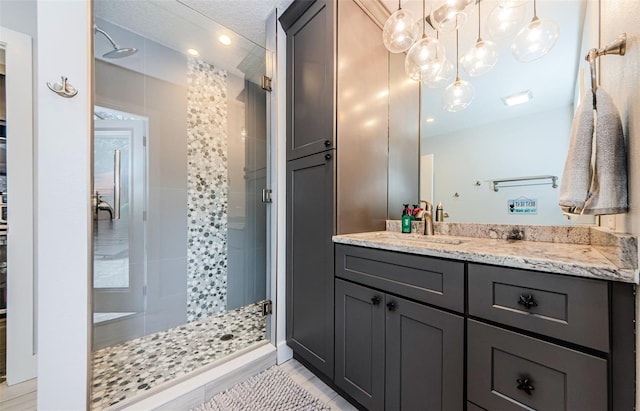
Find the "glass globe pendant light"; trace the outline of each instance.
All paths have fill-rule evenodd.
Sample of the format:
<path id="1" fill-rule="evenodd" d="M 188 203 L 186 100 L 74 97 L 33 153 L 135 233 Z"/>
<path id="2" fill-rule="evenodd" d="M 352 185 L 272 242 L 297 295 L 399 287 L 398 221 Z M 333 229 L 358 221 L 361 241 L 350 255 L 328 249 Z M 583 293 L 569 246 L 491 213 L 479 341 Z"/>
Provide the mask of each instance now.
<path id="1" fill-rule="evenodd" d="M 422 22 L 422 38 L 411 47 L 405 59 L 405 72 L 410 78 L 416 81 L 421 81 L 435 77 L 440 70 L 445 60 L 445 50 L 443 45 L 437 40 L 426 35 L 425 28 L 425 20 L 423 17 Z M 426 0 L 423 0 L 423 16 L 426 6 Z"/>
<path id="2" fill-rule="evenodd" d="M 537 18 L 536 4 L 536 0 L 534 0 L 534 15 L 530 23 L 519 31 L 513 42 L 511 48 L 512 52 L 516 59 L 522 62 L 530 62 L 538 59 L 544 56 L 554 47 L 559 35 L 559 28 L 557 24 L 550 20 L 545 20 Z"/>
<path id="3" fill-rule="evenodd" d="M 438 31 L 453 31 L 458 29 L 466 23 L 468 13 L 474 6 L 477 0 L 447 0 L 438 7 L 434 7 L 429 17 L 431 25 Z"/>
<path id="4" fill-rule="evenodd" d="M 517 6 L 508 6 L 500 4 L 491 11 L 488 17 L 486 27 L 489 37 L 494 40 L 498 40 L 510 37 L 516 33 L 520 27 L 525 17 L 525 7 L 521 5 Z"/>
<path id="5" fill-rule="evenodd" d="M 457 112 L 466 109 L 471 103 L 474 97 L 474 89 L 472 83 L 460 79 L 459 74 L 458 59 L 458 48 L 459 46 L 458 31 L 456 31 L 456 76 L 455 81 L 444 90 L 442 97 L 442 104 L 444 109 L 450 112 Z"/>
<path id="6" fill-rule="evenodd" d="M 497 61 L 497 50 L 495 44 L 490 41 L 486 41 L 481 38 L 481 22 L 480 5 L 478 5 L 478 37 L 474 47 L 469 50 L 461 59 L 462 65 L 466 73 L 473 77 L 479 76 L 487 73 L 494 67 Z"/>
<path id="7" fill-rule="evenodd" d="M 398 10 L 389 17 L 385 23 L 383 30 L 383 43 L 388 50 L 393 53 L 399 53 L 408 50 L 416 41 L 420 35 L 420 27 L 416 22 L 414 15 L 410 10 L 405 10 L 401 8 L 401 0 L 398 1 Z"/>
<path id="8" fill-rule="evenodd" d="M 432 77 L 423 79 L 423 83 L 429 88 L 438 88 L 443 87 L 448 84 L 452 75 L 454 71 L 454 67 L 452 63 L 445 57 L 443 63 L 440 69 L 436 75 Z M 440 33 L 436 32 L 436 38 L 439 42 L 439 34 Z"/>

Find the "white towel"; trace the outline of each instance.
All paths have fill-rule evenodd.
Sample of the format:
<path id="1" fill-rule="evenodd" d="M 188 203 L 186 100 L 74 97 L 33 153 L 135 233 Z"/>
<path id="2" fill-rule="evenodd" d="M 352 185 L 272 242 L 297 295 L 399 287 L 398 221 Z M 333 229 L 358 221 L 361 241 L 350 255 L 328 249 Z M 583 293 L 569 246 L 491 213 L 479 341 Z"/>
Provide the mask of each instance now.
<path id="1" fill-rule="evenodd" d="M 627 179 L 627 163 L 624 136 L 620 117 L 612 98 L 601 88 L 597 88 L 596 101 L 595 121 L 592 102 L 592 94 L 589 90 L 582 99 L 572 125 L 570 145 L 561 183 L 559 204 L 565 212 L 576 214 L 587 214 L 598 215 L 623 213 L 628 210 Z"/>

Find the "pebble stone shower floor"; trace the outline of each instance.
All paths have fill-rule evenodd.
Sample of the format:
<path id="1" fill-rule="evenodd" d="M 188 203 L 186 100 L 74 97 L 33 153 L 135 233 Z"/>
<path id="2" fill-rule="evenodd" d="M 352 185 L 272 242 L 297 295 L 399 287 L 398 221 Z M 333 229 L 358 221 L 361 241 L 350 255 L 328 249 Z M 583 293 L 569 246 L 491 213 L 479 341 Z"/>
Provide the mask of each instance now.
<path id="1" fill-rule="evenodd" d="M 198 369 L 235 352 L 242 350 L 266 338 L 266 320 L 262 313 L 261 303 L 256 303 L 207 319 L 194 322 L 95 351 L 93 359 L 92 410 L 105 409 L 165 383 L 188 374 Z M 233 338 L 223 342 L 220 338 L 227 334 L 233 334 Z"/>

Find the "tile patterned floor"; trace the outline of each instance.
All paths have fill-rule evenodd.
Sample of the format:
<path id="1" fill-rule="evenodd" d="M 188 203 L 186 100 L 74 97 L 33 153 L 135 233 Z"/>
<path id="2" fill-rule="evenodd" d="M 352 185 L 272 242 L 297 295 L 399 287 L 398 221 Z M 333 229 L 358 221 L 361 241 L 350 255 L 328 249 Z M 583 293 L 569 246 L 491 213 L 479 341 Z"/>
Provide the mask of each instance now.
<path id="1" fill-rule="evenodd" d="M 297 361 L 292 359 L 279 366 L 285 372 L 297 383 L 326 404 L 331 407 L 332 411 L 356 411 L 356 408 L 336 393 Z M 0 410 L 7 411 L 36 411 L 36 379 L 7 388 L 6 384 L 0 384 Z"/>
<path id="2" fill-rule="evenodd" d="M 266 322 L 261 311 L 261 303 L 256 303 L 213 317 L 133 340 L 96 351 L 93 356 L 92 410 L 97 410 L 109 407 L 132 397 L 142 392 L 150 390 L 164 383 L 185 375 L 228 355 L 248 347 L 266 338 Z M 233 339 L 222 342 L 221 337 L 226 334 L 233 334 Z"/>

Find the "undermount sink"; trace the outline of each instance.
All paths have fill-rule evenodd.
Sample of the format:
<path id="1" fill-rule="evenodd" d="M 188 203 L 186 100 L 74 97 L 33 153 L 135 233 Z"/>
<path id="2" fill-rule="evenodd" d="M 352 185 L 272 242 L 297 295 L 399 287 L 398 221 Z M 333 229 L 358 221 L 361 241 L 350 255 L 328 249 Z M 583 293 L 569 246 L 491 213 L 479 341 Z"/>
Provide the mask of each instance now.
<path id="1" fill-rule="evenodd" d="M 425 235 L 404 233 L 392 232 L 386 232 L 381 232 L 376 234 L 376 238 L 385 239 L 416 242 L 419 243 L 433 243 L 453 245 L 459 245 L 464 241 L 457 238 L 453 238 L 442 236 L 429 236 Z"/>

